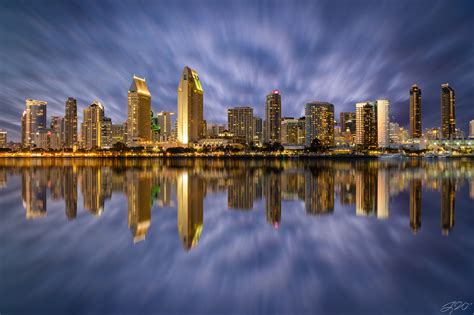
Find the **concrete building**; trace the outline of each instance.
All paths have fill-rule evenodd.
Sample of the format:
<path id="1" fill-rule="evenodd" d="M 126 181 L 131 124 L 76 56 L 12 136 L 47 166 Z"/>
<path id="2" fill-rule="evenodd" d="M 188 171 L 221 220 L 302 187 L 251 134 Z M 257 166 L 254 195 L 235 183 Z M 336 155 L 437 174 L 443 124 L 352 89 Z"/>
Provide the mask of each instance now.
<path id="1" fill-rule="evenodd" d="M 170 140 L 172 136 L 172 128 L 173 124 L 172 117 L 176 113 L 163 111 L 158 113 L 157 112 L 156 119 L 157 117 L 157 122 L 160 128 L 160 132 L 159 141 L 162 142 L 166 142 Z"/>
<path id="2" fill-rule="evenodd" d="M 22 120 L 22 143 L 25 148 L 30 148 L 35 146 L 34 139 L 36 132 L 41 129 L 47 127 L 47 102 L 38 100 L 26 99 L 26 108 L 23 113 Z"/>
<path id="3" fill-rule="evenodd" d="M 326 102 L 312 102 L 305 105 L 305 126 L 306 130 L 305 135 L 306 140 L 305 145 L 309 147 L 314 139 L 317 138 L 320 140 L 322 146 L 330 147 L 334 146 L 334 105 Z"/>
<path id="4" fill-rule="evenodd" d="M 128 99 L 127 140 L 129 146 L 146 146 L 151 145 L 152 140 L 151 121 L 151 96 L 148 88 L 145 79 L 134 76 L 128 92 Z"/>
<path id="5" fill-rule="evenodd" d="M 305 120 L 300 118 L 301 119 L 297 119 L 292 117 L 286 117 L 282 119 L 281 130 L 281 145 L 305 145 Z"/>
<path id="6" fill-rule="evenodd" d="M 230 132 L 234 135 L 234 139 L 239 143 L 250 144 L 254 139 L 254 123 L 253 108 L 248 106 L 243 106 L 241 107 L 236 107 L 228 109 L 228 127 Z"/>
<path id="7" fill-rule="evenodd" d="M 264 131 L 264 142 L 269 143 L 275 143 L 281 141 L 281 115 L 282 111 L 281 96 L 279 90 L 274 90 L 266 96 L 265 114 Z"/>
<path id="8" fill-rule="evenodd" d="M 470 139 L 474 139 L 474 120 L 471 120 L 469 124 L 469 137 Z"/>
<path id="9" fill-rule="evenodd" d="M 388 148 L 390 141 L 390 129 L 389 122 L 390 104 L 388 100 L 376 100 L 377 123 L 377 135 L 378 147 L 383 148 Z"/>
<path id="10" fill-rule="evenodd" d="M 7 131 L 1 130 L 0 128 L 0 148 L 3 149 L 7 148 L 8 139 L 7 135 Z"/>
<path id="11" fill-rule="evenodd" d="M 100 102 L 96 100 L 89 106 L 84 110 L 83 118 L 83 122 L 81 126 L 81 137 L 83 149 L 84 148 L 88 150 L 93 149 L 97 149 L 102 147 L 101 137 L 102 137 L 101 129 L 102 125 L 102 121 L 104 117 L 104 107 Z"/>
<path id="12" fill-rule="evenodd" d="M 362 102 L 356 104 L 356 136 L 355 141 L 356 145 L 362 148 L 374 148 L 378 146 L 377 133 L 377 115 L 376 106 L 375 102 Z"/>
<path id="13" fill-rule="evenodd" d="M 69 97 L 66 101 L 65 105 L 64 128 L 64 135 L 63 137 L 64 147 L 70 149 L 77 145 L 78 140 L 77 131 L 77 126 L 78 122 L 77 117 L 77 102 L 75 98 Z"/>
<path id="14" fill-rule="evenodd" d="M 203 138 L 204 132 L 203 98 L 203 91 L 197 71 L 194 70 L 186 66 L 182 72 L 177 92 L 178 100 L 178 117 L 177 121 L 178 131 L 177 136 L 180 143 L 185 144 L 197 142 Z"/>

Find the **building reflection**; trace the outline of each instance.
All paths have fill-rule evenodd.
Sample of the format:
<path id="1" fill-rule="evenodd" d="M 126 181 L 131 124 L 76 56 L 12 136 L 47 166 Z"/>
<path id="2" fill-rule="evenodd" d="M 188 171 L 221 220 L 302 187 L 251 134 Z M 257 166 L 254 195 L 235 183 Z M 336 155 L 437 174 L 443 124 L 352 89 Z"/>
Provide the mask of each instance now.
<path id="1" fill-rule="evenodd" d="M 455 203 L 455 198 L 456 188 L 454 180 L 443 178 L 441 184 L 441 221 L 442 231 L 443 235 L 448 235 L 454 225 L 455 217 L 454 219 Z"/>
<path id="2" fill-rule="evenodd" d="M 414 234 L 421 229 L 422 190 L 439 192 L 441 200 L 441 221 L 442 233 L 446 235 L 454 228 L 456 191 L 467 192 L 473 198 L 474 182 L 474 164 L 462 161 L 442 162 L 425 162 L 418 160 L 399 161 L 395 163 L 372 161 L 283 161 L 276 160 L 252 161 L 217 160 L 211 161 L 181 159 L 152 161 L 144 160 L 56 160 L 34 159 L 11 162 L 0 159 L 0 190 L 8 186 L 8 181 L 16 176 L 21 178 L 21 193 L 26 219 L 36 219 L 47 216 L 48 198 L 54 202 L 63 200 L 65 220 L 74 220 L 79 214 L 78 203 L 82 197 L 82 209 L 93 217 L 100 218 L 113 194 L 121 194 L 127 197 L 128 226 L 134 242 L 144 240 L 152 225 L 151 212 L 154 206 L 159 209 L 166 208 L 177 210 L 177 228 L 185 251 L 197 247 L 203 226 L 204 199 L 211 194 L 218 198 L 223 197 L 228 209 L 249 211 L 262 204 L 266 221 L 276 229 L 282 224 L 282 212 L 302 207 L 310 220 L 315 215 L 331 215 L 336 211 L 335 200 L 345 207 L 353 207 L 349 210 L 359 216 L 371 216 L 377 219 L 390 219 L 390 200 L 406 190 L 409 194 L 409 225 Z M 459 190 L 467 182 L 469 190 Z"/>
<path id="3" fill-rule="evenodd" d="M 421 201 L 422 195 L 422 181 L 419 179 L 415 179 L 411 181 L 410 192 L 410 226 L 413 232 L 413 233 L 417 233 L 421 226 L 421 209 L 422 211 L 421 205 L 422 199 Z"/>
<path id="4" fill-rule="evenodd" d="M 195 175 L 186 171 L 178 173 L 177 177 L 177 191 L 178 223 L 178 230 L 182 240 L 183 249 L 189 250 L 195 247 L 199 241 L 203 226 L 203 210 L 204 196 L 203 183 L 202 179 Z"/>
<path id="5" fill-rule="evenodd" d="M 152 178 L 150 173 L 144 172 L 134 169 L 126 171 L 127 185 L 126 192 L 128 203 L 128 226 L 132 234 L 134 243 L 143 240 L 144 240 L 150 226 L 151 220 L 152 194 Z"/>

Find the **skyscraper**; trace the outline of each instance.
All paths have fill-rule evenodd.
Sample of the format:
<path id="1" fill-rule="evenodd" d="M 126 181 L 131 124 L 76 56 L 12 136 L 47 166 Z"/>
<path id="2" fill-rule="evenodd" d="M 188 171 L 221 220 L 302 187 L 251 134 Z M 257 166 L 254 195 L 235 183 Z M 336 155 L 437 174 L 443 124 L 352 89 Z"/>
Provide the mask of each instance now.
<path id="1" fill-rule="evenodd" d="M 469 124 L 469 137 L 470 139 L 474 139 L 474 120 L 471 120 Z"/>
<path id="2" fill-rule="evenodd" d="M 69 97 L 66 101 L 65 105 L 64 128 L 64 148 L 71 148 L 76 145 L 78 141 L 77 136 L 77 102 L 75 98 Z"/>
<path id="3" fill-rule="evenodd" d="M 374 102 L 364 102 L 356 104 L 356 135 L 355 144 L 363 148 L 373 148 L 377 147 L 378 143 L 377 138 L 377 116 L 376 107 Z"/>
<path id="4" fill-rule="evenodd" d="M 316 138 L 320 140 L 322 146 L 330 147 L 334 145 L 334 105 L 326 102 L 313 102 L 305 104 L 305 116 L 306 134 L 305 132 L 306 140 L 306 146 L 310 146 L 312 141 Z"/>
<path id="5" fill-rule="evenodd" d="M 263 123 L 262 118 L 258 117 L 254 117 L 254 141 L 260 143 L 264 142 L 263 141 Z"/>
<path id="6" fill-rule="evenodd" d="M 128 92 L 128 100 L 127 141 L 129 146 L 145 146 L 150 145 L 152 140 L 151 121 L 151 96 L 146 83 L 145 79 L 134 76 Z"/>
<path id="7" fill-rule="evenodd" d="M 178 118 L 177 122 L 178 128 L 178 141 L 183 144 L 193 143 L 198 141 L 203 137 L 204 129 L 203 100 L 203 90 L 197 72 L 187 66 L 185 66 L 181 76 L 177 92 L 178 100 Z"/>
<path id="8" fill-rule="evenodd" d="M 422 134 L 422 122 L 421 97 L 422 93 L 420 88 L 415 84 L 410 88 L 410 138 L 421 138 Z"/>
<path id="9" fill-rule="evenodd" d="M 101 129 L 100 127 L 101 136 L 100 147 L 103 149 L 110 149 L 112 146 L 112 123 L 111 118 L 107 117 L 103 117 L 101 121 Z"/>
<path id="10" fill-rule="evenodd" d="M 455 93 L 451 86 L 447 83 L 441 85 L 441 133 L 442 139 L 453 139 L 455 136 L 456 123 L 455 122 Z"/>
<path id="11" fill-rule="evenodd" d="M 378 147 L 383 148 L 388 148 L 390 141 L 390 131 L 389 120 L 390 104 L 388 100 L 376 100 L 377 123 L 377 133 Z"/>
<path id="12" fill-rule="evenodd" d="M 246 106 L 236 107 L 228 109 L 228 126 L 229 130 L 233 135 L 235 139 L 239 142 L 248 144 L 253 142 L 254 133 L 253 124 L 254 126 L 253 108 Z"/>
<path id="13" fill-rule="evenodd" d="M 101 130 L 102 122 L 104 115 L 104 107 L 100 102 L 96 100 L 88 107 L 84 111 L 83 118 L 82 131 L 81 129 L 82 137 L 83 147 L 89 150 L 95 148 L 101 148 Z"/>
<path id="14" fill-rule="evenodd" d="M 158 124 L 160 127 L 160 141 L 169 141 L 172 135 L 172 127 L 173 125 L 172 120 L 172 116 L 175 114 L 172 112 L 167 112 L 163 111 L 158 113 L 157 114 L 157 120 Z"/>
<path id="15" fill-rule="evenodd" d="M 39 129 L 46 128 L 47 110 L 47 102 L 37 100 L 27 99 L 26 102 L 26 108 L 23 114 L 22 121 L 22 134 L 23 146 L 30 147 L 35 145 L 34 140 L 34 135 Z"/>
<path id="16" fill-rule="evenodd" d="M 269 143 L 274 143 L 282 141 L 281 140 L 281 96 L 279 90 L 274 90 L 266 96 L 265 120 L 264 125 L 264 130 L 265 138 L 264 142 Z"/>

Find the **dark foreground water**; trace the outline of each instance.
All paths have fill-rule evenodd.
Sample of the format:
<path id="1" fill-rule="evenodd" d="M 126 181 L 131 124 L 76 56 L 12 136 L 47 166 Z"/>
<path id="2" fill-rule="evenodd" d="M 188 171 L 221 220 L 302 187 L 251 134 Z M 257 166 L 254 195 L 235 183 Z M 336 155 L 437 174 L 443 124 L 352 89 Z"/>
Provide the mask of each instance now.
<path id="1" fill-rule="evenodd" d="M 176 313 L 195 314 L 245 313 L 378 314 L 440 314 L 441 306 L 451 301 L 474 302 L 474 160 L 466 160 L 318 161 L 240 160 L 92 160 L 0 159 L 0 314 L 34 313 L 53 314 L 87 313 L 100 314 Z M 457 310 L 453 314 L 474 314 L 472 306 L 465 310 Z"/>

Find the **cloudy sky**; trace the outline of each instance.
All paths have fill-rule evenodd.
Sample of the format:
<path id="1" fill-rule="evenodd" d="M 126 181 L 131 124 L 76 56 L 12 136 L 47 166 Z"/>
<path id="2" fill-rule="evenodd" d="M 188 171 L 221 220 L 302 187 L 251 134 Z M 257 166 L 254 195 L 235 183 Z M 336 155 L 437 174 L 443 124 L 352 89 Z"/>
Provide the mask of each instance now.
<path id="1" fill-rule="evenodd" d="M 169 110 L 176 111 L 176 90 L 182 68 L 187 64 L 198 71 L 205 91 L 204 114 L 208 122 L 226 122 L 226 108 L 238 105 L 252 105 L 259 116 L 263 116 L 265 95 L 275 88 L 281 90 L 284 116 L 300 116 L 306 101 L 317 100 L 333 102 L 337 112 L 354 110 L 355 102 L 380 98 L 390 98 L 393 119 L 406 126 L 408 122 L 408 90 L 414 82 L 421 86 L 423 97 L 423 127 L 438 127 L 440 119 L 440 85 L 448 81 L 456 91 L 457 125 L 467 131 L 468 121 L 474 118 L 474 1 L 467 0 L 441 1 L 292 1 L 147 1 L 14 1 L 0 0 L 0 77 L 3 85 L 0 91 L 0 128 L 7 129 L 12 140 L 19 140 L 20 118 L 27 97 L 48 101 L 48 115 L 64 115 L 64 101 L 69 96 L 77 98 L 80 121 L 84 108 L 96 99 L 102 100 L 107 115 L 115 122 L 124 122 L 127 110 L 127 93 L 133 74 L 145 77 L 152 95 L 153 111 Z"/>

